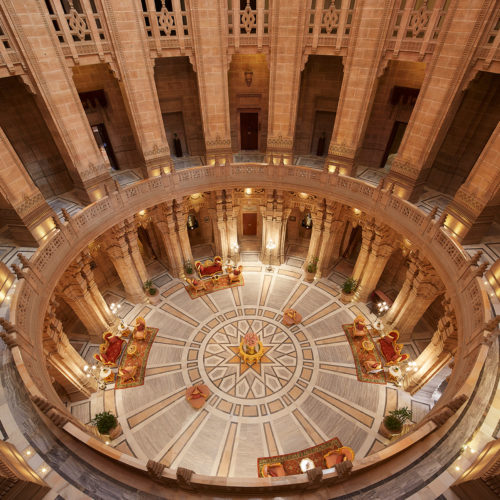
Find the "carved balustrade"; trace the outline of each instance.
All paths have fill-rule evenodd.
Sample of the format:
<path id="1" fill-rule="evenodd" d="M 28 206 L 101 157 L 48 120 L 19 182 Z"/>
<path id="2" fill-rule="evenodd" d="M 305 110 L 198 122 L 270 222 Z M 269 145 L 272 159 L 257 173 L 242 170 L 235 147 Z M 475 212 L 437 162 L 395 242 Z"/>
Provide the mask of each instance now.
<path id="1" fill-rule="evenodd" d="M 269 0 L 246 0 L 243 8 L 241 8 L 243 3 L 239 0 L 228 0 L 227 9 L 228 45 L 237 51 L 242 46 L 257 46 L 259 52 L 265 46 L 269 46 L 269 35 L 270 17 Z"/>
<path id="2" fill-rule="evenodd" d="M 454 369 L 445 393 L 424 423 L 395 444 L 356 462 L 351 471 L 352 475 L 375 466 L 435 432 L 444 434 L 459 416 L 460 412 L 449 415 L 447 408 L 459 394 L 472 396 L 489 348 L 483 341 L 486 322 L 491 314 L 486 296 L 480 285 L 480 275 L 483 269 L 478 268 L 442 226 L 443 218 L 436 221 L 408 202 L 395 196 L 381 185 L 374 187 L 358 179 L 322 172 L 305 167 L 269 166 L 262 164 L 230 164 L 194 168 L 170 175 L 146 179 L 114 192 L 87 207 L 59 227 L 30 260 L 31 267 L 25 271 L 26 279 L 20 280 L 12 305 L 10 320 L 16 331 L 16 344 L 12 348 L 13 357 L 28 391 L 33 396 L 41 396 L 62 413 L 66 411 L 51 384 L 43 361 L 42 320 L 48 305 L 48 298 L 66 268 L 81 250 L 91 241 L 114 225 L 144 209 L 197 192 L 213 191 L 241 186 L 301 191 L 306 187 L 309 193 L 352 206 L 372 214 L 410 240 L 429 261 L 442 279 L 456 315 L 458 342 Z M 269 479 L 242 480 L 238 478 L 217 478 L 190 473 L 189 486 L 198 490 L 248 493 L 298 490 L 307 488 L 309 484 L 306 475 L 293 476 L 278 485 Z M 70 420 L 62 426 L 68 433 L 104 454 L 140 471 L 147 471 L 147 461 L 122 454 L 84 433 L 76 424 Z M 161 474 L 163 484 L 181 484 L 173 469 L 165 468 Z M 337 472 L 323 475 L 321 484 L 339 481 Z M 450 417 L 448 422 L 436 430 L 446 418 L 441 418 L 445 413 Z M 421 448 L 414 452 L 416 460 L 423 453 Z M 431 419 L 433 414 L 439 414 L 439 424 Z"/>

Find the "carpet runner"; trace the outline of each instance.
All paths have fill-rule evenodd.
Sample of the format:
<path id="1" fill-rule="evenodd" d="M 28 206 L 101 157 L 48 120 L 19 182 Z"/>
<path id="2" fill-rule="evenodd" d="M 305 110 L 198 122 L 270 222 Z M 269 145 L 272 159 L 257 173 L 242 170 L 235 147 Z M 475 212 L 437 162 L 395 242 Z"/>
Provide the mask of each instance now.
<path id="1" fill-rule="evenodd" d="M 385 371 L 376 372 L 378 373 L 368 373 L 363 366 L 364 361 L 371 360 L 379 362 L 383 367 L 383 363 L 377 350 L 376 347 L 369 353 L 363 349 L 362 344 L 364 340 L 369 340 L 376 346 L 375 342 L 368 332 L 365 337 L 353 337 L 353 324 L 344 324 L 343 327 L 345 334 L 349 342 L 355 363 L 357 377 L 359 381 L 378 384 L 386 384 L 387 382 Z"/>
<path id="2" fill-rule="evenodd" d="M 205 285 L 208 290 L 200 290 L 196 291 L 189 285 L 185 287 L 192 300 L 194 299 L 210 293 L 229 288 L 236 287 L 244 285 L 244 279 L 241 274 L 238 282 L 230 283 L 229 277 L 226 275 L 221 275 L 214 284 L 211 279 L 204 280 Z"/>
<path id="3" fill-rule="evenodd" d="M 270 457 L 261 457 L 257 459 L 258 476 L 263 478 L 262 471 L 263 466 L 280 462 L 285 470 L 286 475 L 302 474 L 300 467 L 300 463 L 302 459 L 307 458 L 311 459 L 317 467 L 325 468 L 324 455 L 330 451 L 341 447 L 342 445 L 339 439 L 336 437 L 328 441 L 316 445 L 310 448 L 287 454 Z"/>
<path id="4" fill-rule="evenodd" d="M 147 327 L 146 339 L 142 340 L 134 340 L 132 336 L 126 348 L 120 364 L 120 368 L 125 368 L 137 366 L 137 370 L 134 379 L 129 379 L 123 382 L 121 376 L 117 374 L 115 389 L 129 388 L 143 385 L 144 383 L 147 362 L 150 350 L 159 328 Z M 127 352 L 130 347 L 136 345 L 136 353 L 132 355 L 128 354 Z"/>

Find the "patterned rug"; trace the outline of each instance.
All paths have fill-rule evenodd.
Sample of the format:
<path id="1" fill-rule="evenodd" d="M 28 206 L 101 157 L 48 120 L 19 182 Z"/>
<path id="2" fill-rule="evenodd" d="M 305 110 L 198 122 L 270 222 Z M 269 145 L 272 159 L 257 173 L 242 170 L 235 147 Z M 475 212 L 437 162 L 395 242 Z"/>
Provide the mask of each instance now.
<path id="1" fill-rule="evenodd" d="M 300 467 L 300 463 L 303 458 L 310 458 L 314 463 L 316 467 L 325 468 L 324 455 L 330 451 L 341 447 L 342 445 L 339 439 L 335 437 L 333 439 L 303 450 L 287 454 L 270 457 L 262 457 L 257 459 L 258 475 L 259 477 L 263 477 L 262 472 L 262 467 L 267 464 L 271 464 L 279 462 L 283 465 L 286 475 L 302 474 Z"/>
<path id="2" fill-rule="evenodd" d="M 210 279 L 204 280 L 205 285 L 208 290 L 201 290 L 197 291 L 189 286 L 185 286 L 186 290 L 192 299 L 194 299 L 210 293 L 229 288 L 236 287 L 244 285 L 244 279 L 241 274 L 238 282 L 230 283 L 228 275 L 221 275 L 215 283 Z"/>
<path id="3" fill-rule="evenodd" d="M 374 345 L 376 345 L 369 333 L 364 337 L 354 337 L 352 333 L 353 329 L 353 324 L 344 324 L 343 327 L 345 334 L 349 342 L 352 352 L 356 368 L 357 377 L 359 381 L 380 384 L 387 384 L 386 376 L 384 370 L 376 373 L 368 373 L 363 366 L 364 361 L 369 360 L 373 360 L 379 362 L 383 367 L 383 363 L 377 350 L 376 347 L 369 353 L 364 350 L 361 343 L 365 340 L 370 340 Z"/>
<path id="4" fill-rule="evenodd" d="M 150 350 L 159 328 L 147 327 L 146 339 L 142 340 L 134 340 L 132 337 L 125 350 L 120 364 L 120 368 L 129 368 L 137 365 L 137 368 L 134 379 L 129 379 L 125 382 L 122 381 L 122 377 L 117 374 L 115 389 L 129 388 L 143 385 L 144 383 L 147 362 Z M 132 346 L 136 346 L 136 353 L 131 355 L 127 353 Z"/>

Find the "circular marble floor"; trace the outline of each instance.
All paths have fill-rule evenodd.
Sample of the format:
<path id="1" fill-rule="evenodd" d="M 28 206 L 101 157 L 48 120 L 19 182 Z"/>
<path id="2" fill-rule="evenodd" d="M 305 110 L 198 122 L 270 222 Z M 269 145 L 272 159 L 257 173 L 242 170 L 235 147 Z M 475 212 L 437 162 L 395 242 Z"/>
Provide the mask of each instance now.
<path id="1" fill-rule="evenodd" d="M 344 278 L 338 274 L 311 284 L 303 282 L 299 259 L 289 259 L 287 264 L 269 272 L 258 262 L 245 265 L 244 286 L 223 290 L 192 300 L 181 282 L 164 275 L 156 278 L 162 292 L 162 302 L 156 306 L 135 305 L 125 317 L 131 323 L 137 315 L 145 316 L 148 325 L 160 328 L 149 355 L 145 383 L 140 387 L 116 390 L 111 386 L 103 393 L 94 395 L 87 411 L 80 403 L 71 409 L 77 415 L 90 415 L 104 408 L 116 411 L 125 433 L 111 444 L 125 453 L 162 462 L 171 467 L 183 466 L 201 474 L 256 477 L 256 458 L 300 450 L 335 437 L 355 451 L 358 458 L 382 448 L 387 442 L 377 432 L 382 417 L 388 410 L 407 405 L 412 408 L 416 422 L 430 409 L 430 401 L 410 396 L 392 385 L 362 383 L 357 380 L 353 357 L 342 327 L 360 313 L 373 319 L 364 303 L 344 305 L 339 301 L 339 285 Z M 242 337 L 248 330 L 258 333 L 266 352 L 260 364 L 250 367 L 241 363 L 236 353 Z M 208 384 L 212 394 L 201 410 L 193 410 L 184 397 L 185 388 L 197 382 Z M 282 310 L 293 306 L 304 318 L 301 324 L 288 328 L 281 323 Z M 405 349 L 415 357 L 415 346 L 408 344 Z"/>

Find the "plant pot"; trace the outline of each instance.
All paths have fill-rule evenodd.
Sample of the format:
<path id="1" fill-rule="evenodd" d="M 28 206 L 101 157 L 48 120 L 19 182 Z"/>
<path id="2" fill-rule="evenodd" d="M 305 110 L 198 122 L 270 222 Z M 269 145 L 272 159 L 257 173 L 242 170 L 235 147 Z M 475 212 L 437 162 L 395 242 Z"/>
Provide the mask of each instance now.
<path id="1" fill-rule="evenodd" d="M 117 425 L 109 431 L 109 436 L 111 440 L 115 439 L 121 435 L 122 433 L 122 428 L 120 423 L 117 423 Z"/>
<path id="2" fill-rule="evenodd" d="M 157 305 L 161 300 L 160 294 L 158 289 L 157 288 L 154 295 L 147 294 L 149 303 L 153 305 Z"/>
<path id="3" fill-rule="evenodd" d="M 305 273 L 305 281 L 309 282 L 313 282 L 316 273 L 312 273 L 307 271 Z"/>
<path id="4" fill-rule="evenodd" d="M 379 434 L 389 439 L 390 439 L 395 436 L 397 436 L 401 434 L 402 428 L 396 431 L 390 430 L 385 426 L 384 421 L 382 421 L 379 428 Z"/>
<path id="5" fill-rule="evenodd" d="M 342 303 L 346 304 L 350 303 L 353 300 L 355 293 L 356 292 L 346 293 L 342 291 L 341 293 L 340 300 Z"/>

